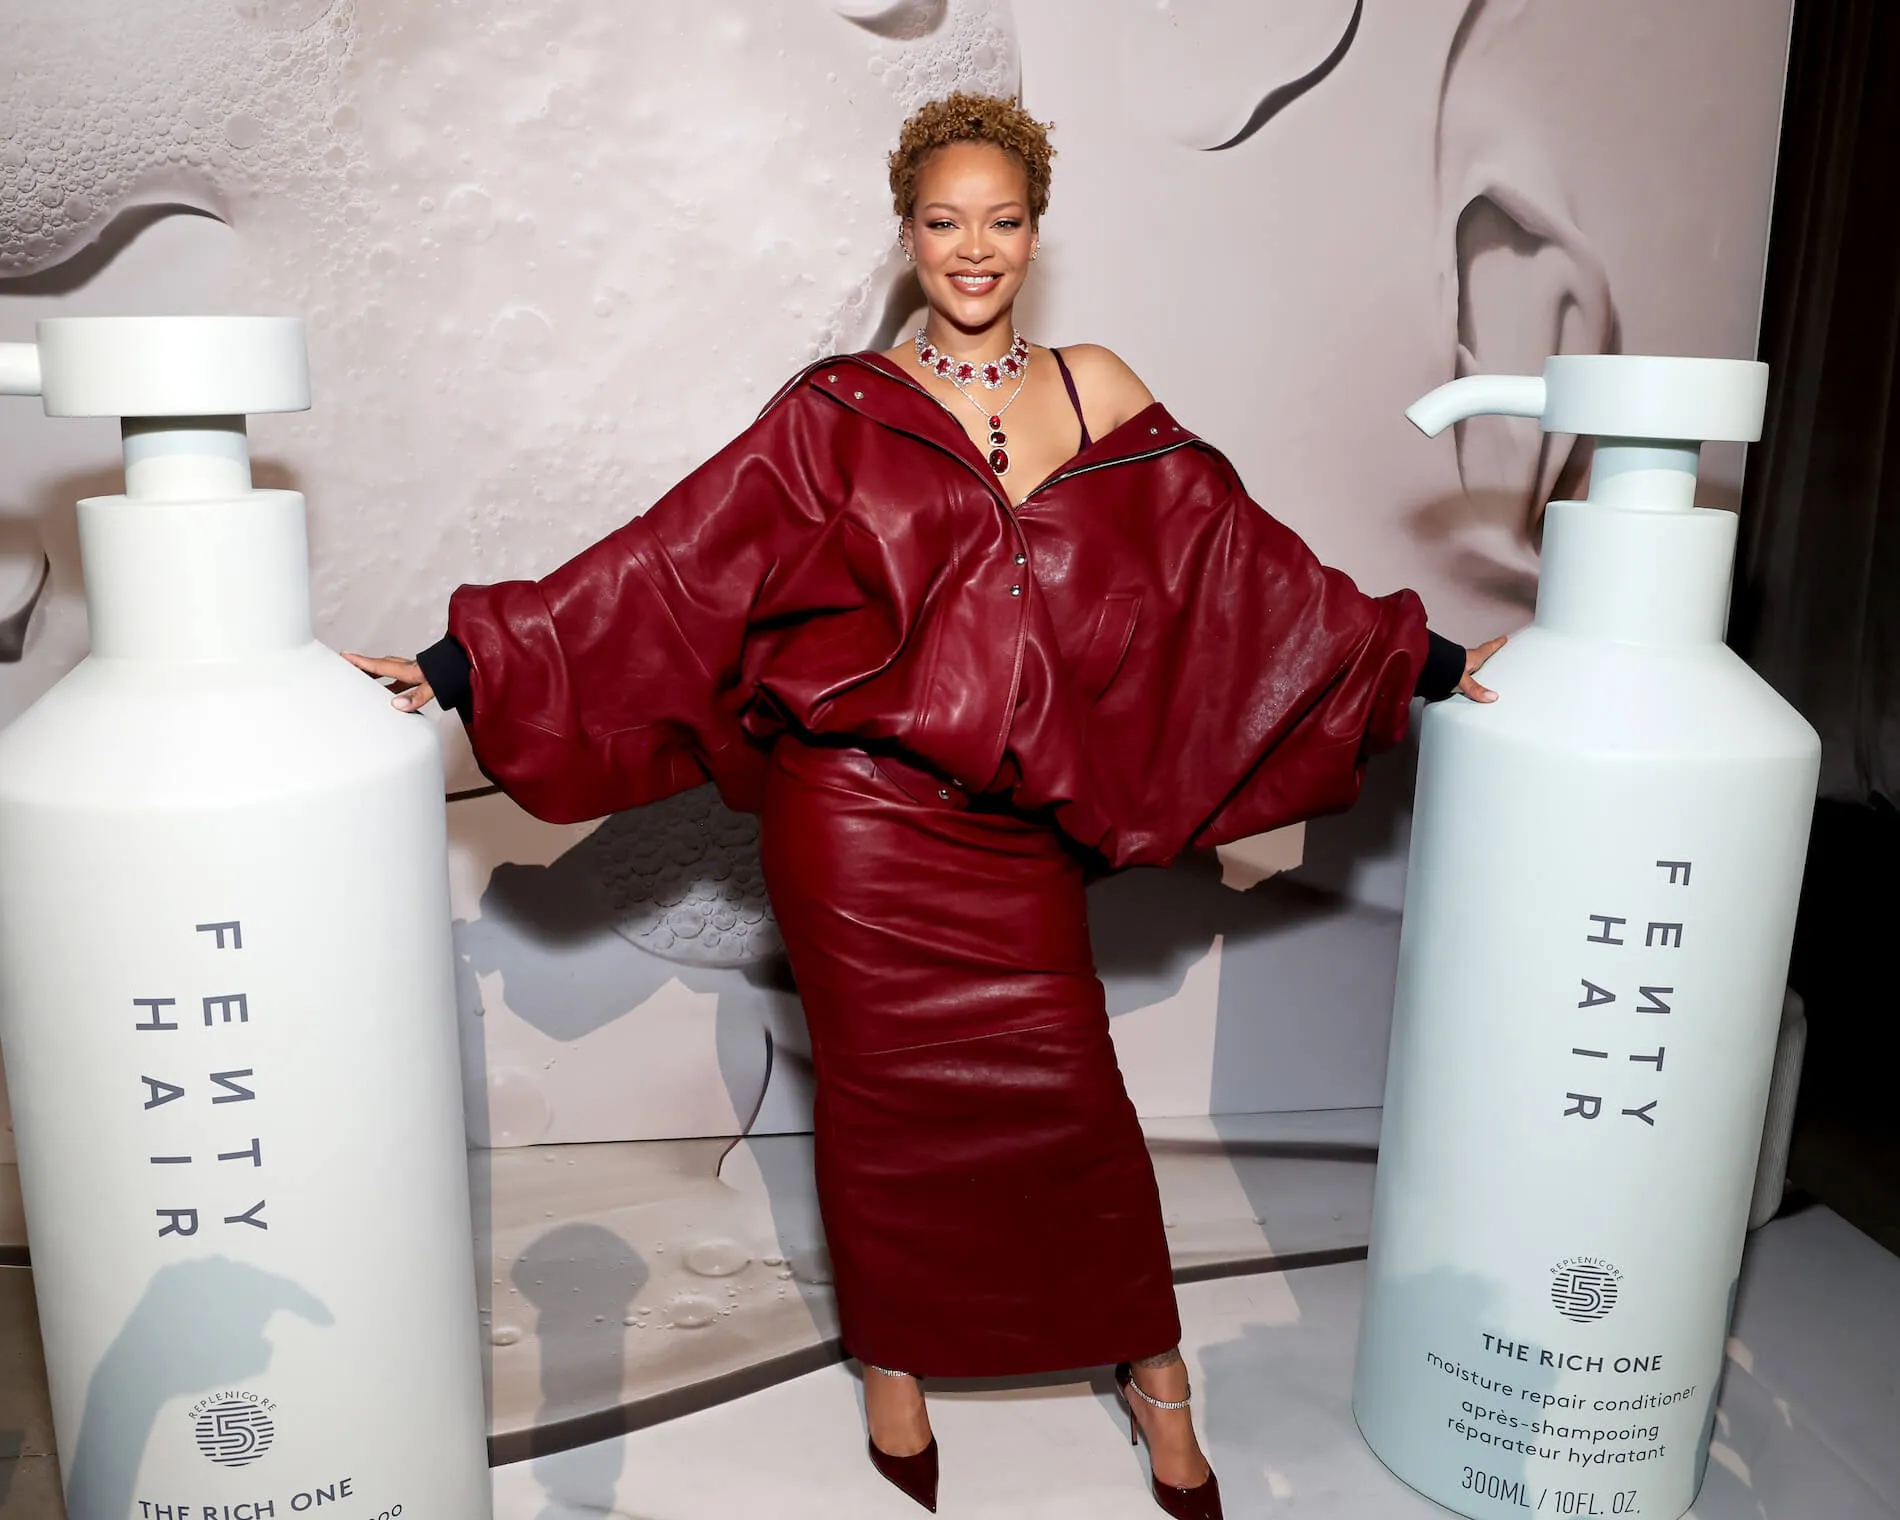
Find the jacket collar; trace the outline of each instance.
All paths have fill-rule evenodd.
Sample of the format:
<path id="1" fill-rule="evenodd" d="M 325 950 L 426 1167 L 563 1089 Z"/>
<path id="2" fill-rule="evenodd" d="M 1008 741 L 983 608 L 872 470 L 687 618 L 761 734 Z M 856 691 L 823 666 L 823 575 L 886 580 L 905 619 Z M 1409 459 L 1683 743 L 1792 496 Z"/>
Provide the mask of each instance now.
<path id="1" fill-rule="evenodd" d="M 867 351 L 828 358 L 806 371 L 806 385 L 880 425 L 921 439 L 960 457 L 988 478 L 987 466 L 975 444 L 941 403 L 881 354 Z M 1156 401 L 1061 465 L 1044 485 L 1077 471 L 1128 462 L 1201 439 L 1174 419 L 1162 404 Z"/>

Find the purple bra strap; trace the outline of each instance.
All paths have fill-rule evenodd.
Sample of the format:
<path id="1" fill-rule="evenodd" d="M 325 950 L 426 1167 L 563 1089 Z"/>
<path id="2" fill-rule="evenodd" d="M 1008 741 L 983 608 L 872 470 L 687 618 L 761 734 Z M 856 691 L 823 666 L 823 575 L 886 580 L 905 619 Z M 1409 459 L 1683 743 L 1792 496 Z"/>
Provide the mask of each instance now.
<path id="1" fill-rule="evenodd" d="M 1091 440 L 1077 390 L 1070 371 L 1059 348 L 1050 350 L 1061 373 L 1064 384 L 1081 428 L 1081 434 L 1078 452 L 1090 448 Z"/>

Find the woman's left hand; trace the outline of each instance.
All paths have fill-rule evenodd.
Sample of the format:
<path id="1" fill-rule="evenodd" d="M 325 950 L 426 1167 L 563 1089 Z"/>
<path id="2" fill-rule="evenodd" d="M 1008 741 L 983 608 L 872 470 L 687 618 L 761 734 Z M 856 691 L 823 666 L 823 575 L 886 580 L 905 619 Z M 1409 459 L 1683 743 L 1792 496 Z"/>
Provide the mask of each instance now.
<path id="1" fill-rule="evenodd" d="M 1509 641 L 1506 637 L 1500 636 L 1481 645 L 1467 650 L 1465 673 L 1456 690 L 1471 700 L 1488 703 L 1497 700 L 1497 694 L 1477 682 L 1474 677 L 1492 656 Z"/>
<path id="2" fill-rule="evenodd" d="M 404 712 L 417 711 L 433 699 L 434 693 L 417 662 L 400 657 L 368 657 L 343 651 L 344 659 L 366 674 L 391 683 L 387 689 L 393 693 L 391 705 Z"/>

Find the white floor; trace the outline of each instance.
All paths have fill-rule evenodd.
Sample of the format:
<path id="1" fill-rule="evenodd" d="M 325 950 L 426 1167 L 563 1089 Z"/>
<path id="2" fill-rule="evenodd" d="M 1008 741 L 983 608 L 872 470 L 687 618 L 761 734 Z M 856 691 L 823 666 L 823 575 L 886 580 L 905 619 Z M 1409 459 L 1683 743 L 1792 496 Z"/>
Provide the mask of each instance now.
<path id="1" fill-rule="evenodd" d="M 636 1411 L 636 1425 L 706 1407 L 709 1387 L 735 1378 L 762 1387 L 759 1369 L 791 1360 L 795 1367 L 820 1366 L 836 1336 L 836 1314 L 813 1182 L 810 1135 L 543 1146 L 473 1155 L 492 1437 L 498 1461 L 540 1450 L 548 1428 L 592 1423 L 596 1435 L 626 1427 L 610 1421 L 621 1411 Z M 1379 1112 L 1362 1110 L 1154 1121 L 1146 1125 L 1174 1269 L 1189 1281 L 1263 1263 L 1363 1250 L 1369 1235 Z"/>
<path id="2" fill-rule="evenodd" d="M 1900 1506 L 1900 1262 L 1823 1209 L 1775 1222 L 1752 1238 L 1707 1482 L 1692 1513 L 1699 1520 L 1896 1520 Z M 1203 1433 L 1233 1517 L 1300 1515 L 1348 1520 L 1398 1520 L 1446 1513 L 1401 1485 L 1378 1464 L 1358 1437 L 1347 1405 L 1363 1265 L 1347 1264 L 1190 1284 L 1179 1290 Z M 496 1470 L 496 1520 L 807 1520 L 895 1520 L 922 1513 L 876 1476 L 865 1460 L 856 1379 L 845 1367 L 835 1367 L 608 1442 Z M 1132 1520 L 1157 1514 L 1105 1380 L 1009 1388 L 932 1390 L 932 1411 L 943 1454 L 942 1514 L 1015 1520 Z"/>

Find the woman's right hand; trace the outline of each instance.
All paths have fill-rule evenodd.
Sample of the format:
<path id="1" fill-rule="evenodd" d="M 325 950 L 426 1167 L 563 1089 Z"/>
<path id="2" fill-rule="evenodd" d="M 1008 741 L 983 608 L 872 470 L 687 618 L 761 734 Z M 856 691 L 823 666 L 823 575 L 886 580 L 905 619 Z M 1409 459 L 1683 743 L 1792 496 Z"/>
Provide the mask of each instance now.
<path id="1" fill-rule="evenodd" d="M 403 711 L 416 711 L 433 699 L 434 694 L 420 667 L 414 660 L 395 657 L 370 657 L 344 652 L 342 657 L 359 669 L 372 676 L 390 682 L 389 689 L 393 692 L 392 705 Z"/>
<path id="2" fill-rule="evenodd" d="M 1474 701 L 1485 703 L 1497 701 L 1497 693 L 1475 681 L 1475 674 L 1509 641 L 1507 637 L 1501 636 L 1466 651 L 1466 669 L 1456 691 Z"/>

